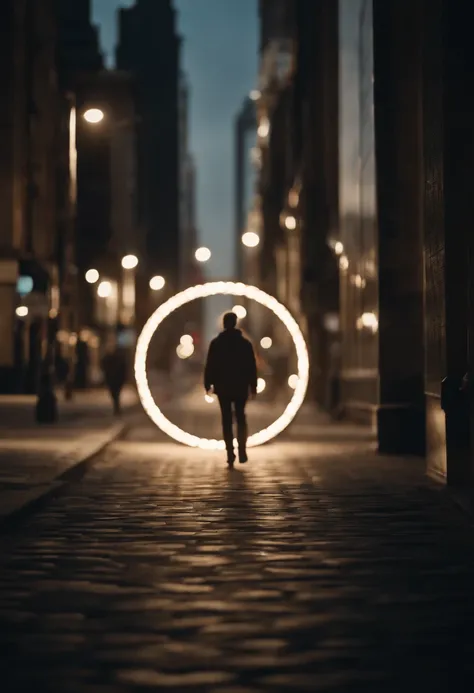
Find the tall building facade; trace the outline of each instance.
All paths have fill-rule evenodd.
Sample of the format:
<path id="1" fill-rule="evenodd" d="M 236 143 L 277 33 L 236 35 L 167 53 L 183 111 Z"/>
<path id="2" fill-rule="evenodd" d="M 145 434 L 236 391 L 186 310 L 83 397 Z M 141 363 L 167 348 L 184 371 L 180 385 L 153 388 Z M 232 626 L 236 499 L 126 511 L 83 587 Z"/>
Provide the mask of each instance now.
<path id="1" fill-rule="evenodd" d="M 381 453 L 426 455 L 428 471 L 455 486 L 471 487 L 474 478 L 473 277 L 472 265 L 474 237 L 466 220 L 472 219 L 474 199 L 469 183 L 474 160 L 474 107 L 470 92 L 474 57 L 470 48 L 469 5 L 465 0 L 402 3 L 397 0 L 299 0 L 286 8 L 295 10 L 291 72 L 283 90 L 273 78 L 272 110 L 262 88 L 262 111 L 267 139 L 261 179 L 264 211 L 264 254 L 268 268 L 274 251 L 284 243 L 277 213 L 288 232 L 300 229 L 303 325 L 306 322 L 317 394 L 322 372 L 333 368 L 339 414 L 374 425 Z M 325 311 L 339 299 L 335 363 L 324 345 Z M 276 20 L 272 14 L 262 19 L 263 45 L 269 45 Z M 285 191 L 291 188 L 294 172 L 287 162 L 294 161 L 301 180 L 292 204 Z M 278 262 L 275 272 L 267 272 L 268 285 L 278 291 Z M 292 271 L 281 285 L 287 291 Z M 276 13 L 278 3 L 271 3 L 270 13 Z M 276 63 L 287 67 L 286 57 Z"/>
<path id="2" fill-rule="evenodd" d="M 135 83 L 137 118 L 138 167 L 138 208 L 139 224 L 144 230 L 146 241 L 146 261 L 149 272 L 165 276 L 169 288 L 178 287 L 180 262 L 180 198 L 179 94 L 180 76 L 179 62 L 180 52 L 180 40 L 176 28 L 176 15 L 170 1 L 138 0 L 135 5 L 119 11 L 119 42 L 116 58 L 117 69 L 131 72 Z"/>
<path id="3" fill-rule="evenodd" d="M 180 259 L 179 288 L 185 288 L 197 280 L 197 266 L 194 254 L 197 244 L 196 171 L 195 161 L 190 147 L 189 136 L 189 126 L 190 94 L 189 87 L 185 74 L 180 74 L 179 103 L 179 180 L 180 212 L 179 216 L 180 226 Z"/>
<path id="4" fill-rule="evenodd" d="M 252 220 L 249 216 L 257 203 L 256 199 L 257 193 L 257 171 L 258 161 L 256 145 L 257 135 L 257 120 L 256 107 L 257 91 L 245 99 L 237 115 L 234 126 L 234 153 L 235 169 L 234 174 L 235 190 L 234 194 L 235 266 L 235 272 L 237 279 L 242 280 L 246 279 L 246 248 L 242 244 L 242 237 Z"/>
<path id="5" fill-rule="evenodd" d="M 56 66 L 56 26 L 53 0 L 39 4 L 26 0 L 6 1 L 2 6 L 1 38 L 0 42 L 2 86 L 2 124 L 0 128 L 0 206 L 2 222 L 0 232 L 0 326 L 2 330 L 0 353 L 0 386 L 3 391 L 36 392 L 50 342 L 49 336 L 59 311 L 59 293 L 57 189 L 60 99 Z"/>

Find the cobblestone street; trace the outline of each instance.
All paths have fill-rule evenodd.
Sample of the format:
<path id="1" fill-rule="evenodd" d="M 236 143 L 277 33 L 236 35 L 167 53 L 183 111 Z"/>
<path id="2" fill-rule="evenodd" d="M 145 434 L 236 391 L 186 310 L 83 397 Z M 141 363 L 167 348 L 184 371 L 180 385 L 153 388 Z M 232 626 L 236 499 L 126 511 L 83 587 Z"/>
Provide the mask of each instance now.
<path id="1" fill-rule="evenodd" d="M 2 691 L 105 693 L 149 690 L 223 693 L 303 691 L 418 691 L 472 690 L 474 543 L 473 530 L 440 489 L 424 480 L 421 461 L 377 458 L 366 441 L 353 441 L 336 426 L 307 442 L 286 440 L 252 451 L 250 462 L 230 472 L 220 456 L 182 448 L 166 442 L 150 442 L 150 428 L 140 422 L 129 438 L 109 446 L 89 473 L 14 534 L 1 540 L 0 603 Z"/>

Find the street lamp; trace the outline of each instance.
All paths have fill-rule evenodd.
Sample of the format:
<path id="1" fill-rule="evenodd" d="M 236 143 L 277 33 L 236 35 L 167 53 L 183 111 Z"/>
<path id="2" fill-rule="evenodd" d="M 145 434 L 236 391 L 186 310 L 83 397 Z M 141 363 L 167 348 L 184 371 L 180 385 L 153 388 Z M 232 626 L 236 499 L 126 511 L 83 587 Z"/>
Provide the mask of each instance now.
<path id="1" fill-rule="evenodd" d="M 151 290 L 155 291 L 159 291 L 163 289 L 166 283 L 164 277 L 158 275 L 151 278 L 149 284 Z"/>
<path id="2" fill-rule="evenodd" d="M 296 219 L 293 215 L 288 215 L 285 220 L 285 227 L 289 230 L 295 230 L 297 224 Z"/>
<path id="3" fill-rule="evenodd" d="M 29 310 L 27 306 L 21 306 L 17 307 L 15 312 L 16 312 L 17 317 L 22 318 L 24 318 L 28 316 Z"/>
<path id="4" fill-rule="evenodd" d="M 95 108 L 87 109 L 83 115 L 84 120 L 90 124 L 97 124 L 103 121 L 105 117 L 104 113 L 101 109 Z"/>
<path id="5" fill-rule="evenodd" d="M 95 269 L 91 269 L 86 272 L 85 277 L 87 283 L 92 284 L 96 284 L 99 279 L 99 272 Z"/>
<path id="6" fill-rule="evenodd" d="M 204 263 L 210 260 L 212 254 L 209 248 L 205 247 L 201 247 L 196 250 L 195 255 L 195 259 L 199 262 Z"/>
<path id="7" fill-rule="evenodd" d="M 139 262 L 138 258 L 134 255 L 130 254 L 123 257 L 121 263 L 123 269 L 130 270 L 134 269 L 138 266 Z"/>

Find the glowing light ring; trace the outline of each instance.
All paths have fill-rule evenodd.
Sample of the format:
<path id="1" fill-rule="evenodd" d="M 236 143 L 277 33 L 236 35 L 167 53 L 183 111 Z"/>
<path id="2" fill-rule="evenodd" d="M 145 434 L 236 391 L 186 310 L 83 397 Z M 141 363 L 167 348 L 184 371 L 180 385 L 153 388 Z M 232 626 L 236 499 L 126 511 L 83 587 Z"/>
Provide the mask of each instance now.
<path id="1" fill-rule="evenodd" d="M 271 425 L 249 437 L 247 446 L 254 447 L 264 444 L 281 433 L 293 420 L 304 401 L 309 379 L 309 360 L 307 347 L 302 333 L 296 321 L 287 309 L 273 297 L 256 287 L 234 282 L 209 282 L 204 284 L 193 286 L 171 297 L 154 312 L 145 325 L 137 341 L 134 369 L 139 397 L 145 411 L 156 426 L 169 436 L 178 442 L 193 447 L 209 450 L 225 449 L 224 440 L 205 439 L 188 433 L 167 419 L 156 404 L 149 388 L 146 365 L 147 353 L 152 337 L 162 322 L 175 311 L 191 301 L 217 295 L 232 295 L 253 300 L 271 310 L 284 324 L 292 338 L 296 350 L 298 369 L 298 381 L 290 401 L 282 414 Z"/>

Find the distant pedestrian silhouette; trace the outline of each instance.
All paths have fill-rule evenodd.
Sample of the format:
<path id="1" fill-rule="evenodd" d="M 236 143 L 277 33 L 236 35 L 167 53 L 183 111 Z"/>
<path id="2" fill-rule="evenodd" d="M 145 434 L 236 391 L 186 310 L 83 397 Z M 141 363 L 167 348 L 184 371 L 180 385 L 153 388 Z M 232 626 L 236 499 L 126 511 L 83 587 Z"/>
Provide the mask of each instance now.
<path id="1" fill-rule="evenodd" d="M 227 460 L 230 467 L 234 463 L 235 457 L 233 439 L 233 407 L 237 424 L 237 435 L 239 459 L 241 463 L 247 462 L 246 446 L 247 442 L 247 426 L 245 408 L 249 395 L 255 396 L 257 388 L 257 371 L 255 355 L 251 342 L 243 336 L 242 332 L 236 328 L 237 318 L 235 313 L 230 312 L 225 314 L 223 318 L 224 331 L 217 336 L 211 343 L 208 352 L 204 376 L 204 385 L 207 393 L 212 389 L 218 398 L 221 410 L 223 434 L 227 452 Z"/>
<path id="2" fill-rule="evenodd" d="M 109 391 L 112 400 L 114 415 L 118 417 L 121 413 L 121 405 L 120 400 L 121 396 L 121 392 L 125 384 L 127 376 L 127 361 L 125 355 L 122 350 L 118 348 L 108 350 L 102 360 L 102 368 L 104 376 L 105 385 Z"/>

